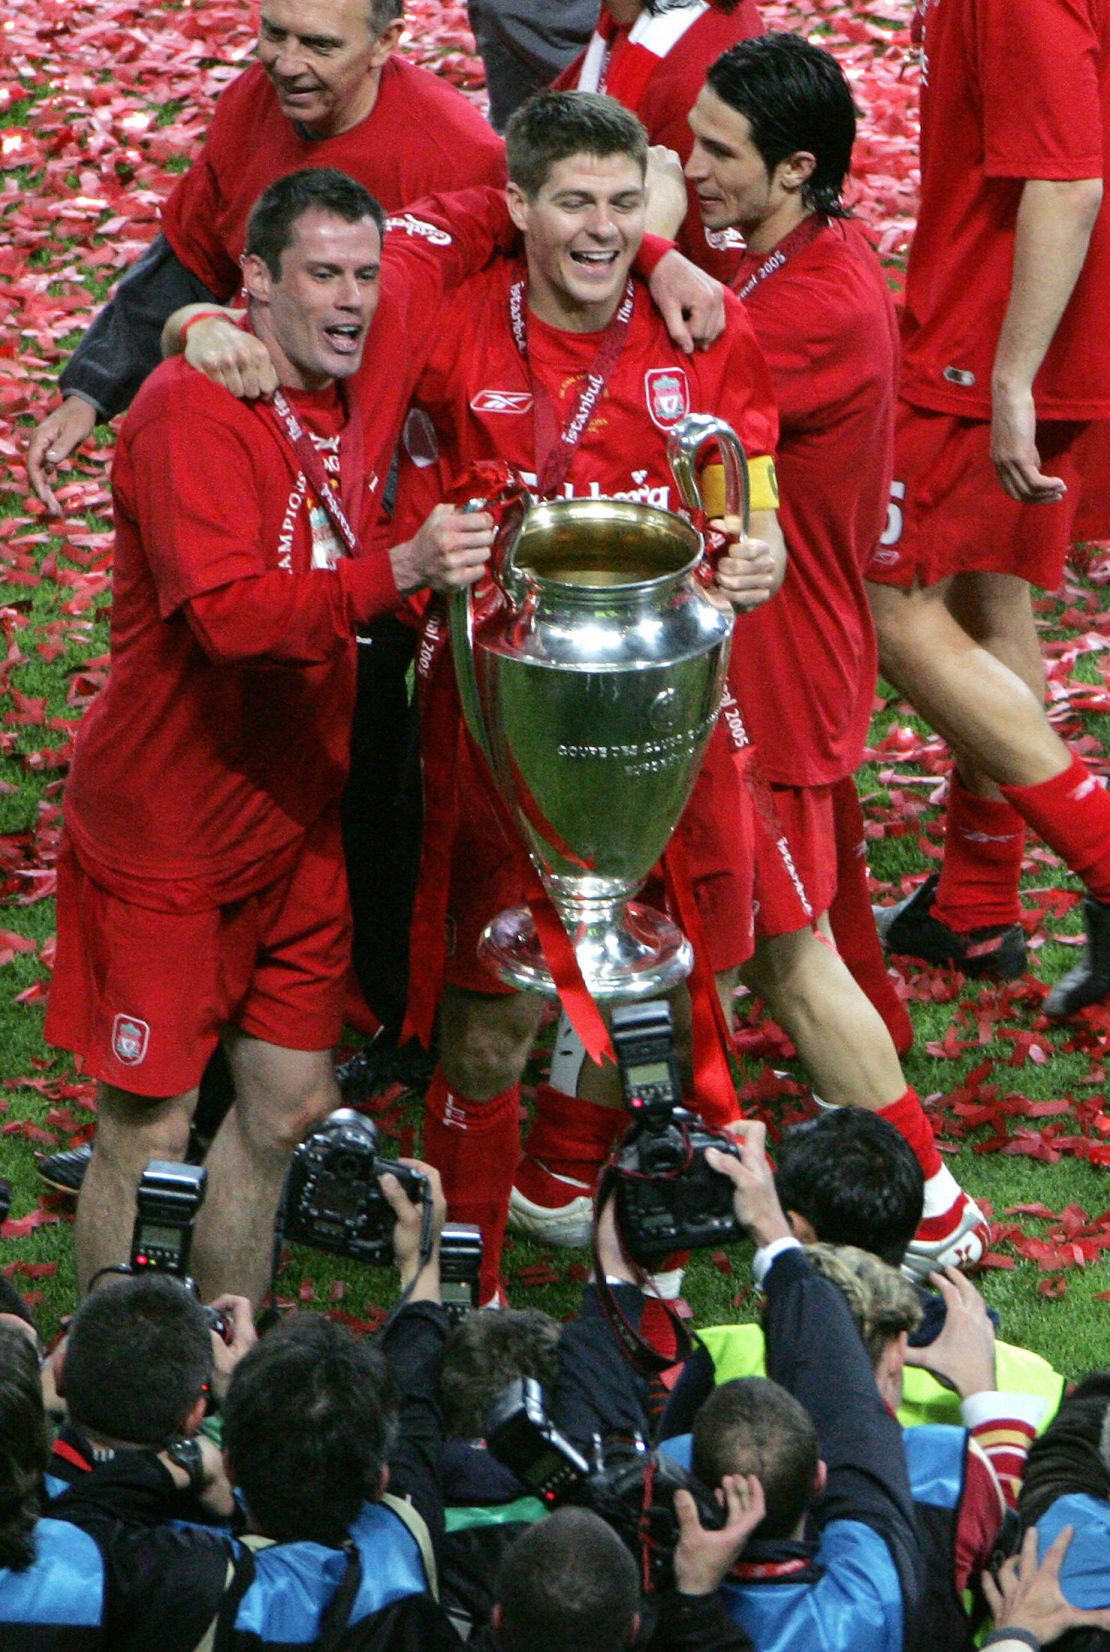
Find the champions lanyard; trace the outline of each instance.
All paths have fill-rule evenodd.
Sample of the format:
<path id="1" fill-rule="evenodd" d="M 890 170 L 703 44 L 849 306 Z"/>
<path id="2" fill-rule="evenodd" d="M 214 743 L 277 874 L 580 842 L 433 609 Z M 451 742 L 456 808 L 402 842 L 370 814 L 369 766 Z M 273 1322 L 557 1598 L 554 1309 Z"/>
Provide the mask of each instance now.
<path id="1" fill-rule="evenodd" d="M 360 543 L 336 491 L 328 477 L 323 463 L 309 435 L 279 387 L 273 392 L 270 403 L 283 434 L 295 452 L 309 487 L 315 495 L 350 556 L 355 558 L 361 554 Z M 348 420 L 348 432 L 354 436 L 360 448 L 360 427 L 353 417 Z M 361 476 L 361 451 L 357 463 L 350 467 L 350 474 Z"/>
<path id="2" fill-rule="evenodd" d="M 526 284 L 522 275 L 513 281 L 509 296 L 510 322 L 515 342 L 528 370 L 533 399 L 534 440 L 538 491 L 542 498 L 550 498 L 562 492 L 577 447 L 588 426 L 607 382 L 624 347 L 633 310 L 635 293 L 630 277 L 620 304 L 604 331 L 575 408 L 567 424 L 560 430 L 557 412 L 546 390 L 536 376 L 529 356 L 524 296 Z"/>
<path id="3" fill-rule="evenodd" d="M 739 288 L 734 288 L 739 298 L 743 301 L 764 281 L 781 269 L 791 258 L 811 244 L 827 225 L 829 219 L 823 214 L 815 212 L 803 220 L 775 247 L 761 265 L 753 271 Z"/>

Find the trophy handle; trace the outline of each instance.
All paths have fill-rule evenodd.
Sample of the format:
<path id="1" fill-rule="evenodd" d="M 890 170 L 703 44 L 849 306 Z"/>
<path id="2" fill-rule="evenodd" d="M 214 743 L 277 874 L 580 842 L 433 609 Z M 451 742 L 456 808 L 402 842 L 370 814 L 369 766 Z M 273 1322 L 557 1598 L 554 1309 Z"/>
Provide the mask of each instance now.
<path id="1" fill-rule="evenodd" d="M 469 732 L 492 769 L 493 755 L 483 711 L 475 658 L 476 607 L 475 594 L 477 585 L 455 590 L 448 602 L 449 632 L 462 712 Z M 494 587 L 512 602 L 519 598 L 522 580 L 513 557 L 524 519 L 533 501 L 527 493 L 507 504 L 502 514 L 490 560 L 490 572 Z M 463 510 L 478 511 L 487 508 L 485 500 L 468 501 Z"/>
<path id="2" fill-rule="evenodd" d="M 667 456 L 684 503 L 691 510 L 704 511 L 704 505 L 696 472 L 696 461 L 703 447 L 712 440 L 718 445 L 725 472 L 725 514 L 740 517 L 743 535 L 748 536 L 750 521 L 750 487 L 745 450 L 731 425 L 711 415 L 689 414 L 670 430 L 667 441 Z"/>

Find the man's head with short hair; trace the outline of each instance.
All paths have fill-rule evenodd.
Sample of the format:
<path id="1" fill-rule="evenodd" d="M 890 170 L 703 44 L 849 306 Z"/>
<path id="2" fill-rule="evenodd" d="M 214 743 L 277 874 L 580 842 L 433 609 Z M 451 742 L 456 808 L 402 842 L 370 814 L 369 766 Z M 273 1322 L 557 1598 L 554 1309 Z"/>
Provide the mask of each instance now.
<path id="1" fill-rule="evenodd" d="M 397 1394 L 390 1368 L 381 1351 L 318 1314 L 298 1314 L 288 1319 L 260 1340 L 235 1367 L 223 1409 L 223 1438 L 231 1479 L 241 1490 L 256 1530 L 279 1541 L 308 1540 L 334 1545 L 343 1542 L 364 1501 L 377 1499 L 384 1488 L 386 1462 L 397 1421 Z"/>
<path id="2" fill-rule="evenodd" d="M 86 1298 L 73 1318 L 66 1345 L 63 1372 L 64 1394 L 70 1419 L 75 1426 L 97 1437 L 133 1445 L 159 1448 L 179 1434 L 202 1400 L 213 1369 L 211 1331 L 201 1304 L 176 1278 L 149 1274 L 103 1284 Z"/>
<path id="3" fill-rule="evenodd" d="M 815 1271 L 834 1285 L 845 1299 L 873 1367 L 877 1369 L 889 1345 L 898 1338 L 915 1330 L 923 1317 L 923 1310 L 913 1285 L 894 1267 L 856 1246 L 818 1243 L 806 1247 L 806 1253 Z"/>
<path id="4" fill-rule="evenodd" d="M 793 153 L 809 152 L 816 163 L 801 189 L 806 206 L 833 216 L 846 216 L 840 197 L 850 166 L 856 128 L 856 115 L 850 87 L 838 62 L 829 52 L 793 33 L 768 33 L 740 43 L 726 51 L 708 70 L 707 85 L 720 101 L 747 119 L 750 138 L 770 174 Z"/>
<path id="5" fill-rule="evenodd" d="M 636 1563 L 614 1531 L 592 1511 L 566 1507 L 528 1529 L 507 1551 L 497 1578 L 495 1615 L 502 1652 L 615 1652 L 630 1642 L 638 1626 L 640 1591 Z"/>
<path id="6" fill-rule="evenodd" d="M 49 1455 L 49 1442 L 44 1411 L 39 1361 L 29 1339 L 15 1326 L 0 1324 L 0 1567 L 22 1570 L 34 1560 L 34 1528 L 39 1513 L 42 1479 Z"/>
<path id="7" fill-rule="evenodd" d="M 506 129 L 506 152 L 509 177 L 505 198 L 513 221 L 522 234 L 528 270 L 527 308 L 550 326 L 573 332 L 600 332 L 616 314 L 645 231 L 647 134 L 637 119 L 613 100 L 590 93 L 546 91 L 531 98 L 513 113 Z"/>
<path id="8" fill-rule="evenodd" d="M 279 178 L 260 195 L 251 211 L 247 224 L 245 254 L 262 259 L 274 280 L 282 279 L 282 256 L 294 241 L 299 220 L 307 213 L 314 210 L 354 226 L 367 219 L 376 224 L 380 236 L 384 235 L 385 219 L 382 207 L 366 188 L 346 174 L 333 168 L 305 168 Z"/>
<path id="9" fill-rule="evenodd" d="M 802 1218 L 809 1228 L 798 1236 L 831 1244 L 859 1246 L 897 1267 L 922 1218 L 925 1179 L 911 1147 L 893 1126 L 873 1112 L 847 1107 L 828 1111 L 785 1132 L 779 1145 L 775 1179 L 780 1201 L 787 1214 Z"/>
<path id="10" fill-rule="evenodd" d="M 271 356 L 280 382 L 289 388 L 313 391 L 325 388 L 332 380 L 349 378 L 357 371 L 378 302 L 384 217 L 380 206 L 363 186 L 335 169 L 311 168 L 283 176 L 262 193 L 251 212 L 242 267 L 254 329 Z"/>
<path id="11" fill-rule="evenodd" d="M 453 1330 L 442 1350 L 440 1369 L 440 1388 L 448 1438 L 470 1440 L 484 1437 L 486 1415 L 491 1404 L 516 1378 L 531 1377 L 550 1388 L 557 1374 L 557 1346 L 560 1334 L 559 1322 L 540 1310 L 508 1310 L 467 1315 Z"/>
<path id="12" fill-rule="evenodd" d="M 259 61 L 270 79 L 284 116 L 317 138 L 330 137 L 351 129 L 373 112 L 382 67 L 399 43 L 403 30 L 403 0 L 262 0 L 257 49 Z"/>
<path id="13" fill-rule="evenodd" d="M 694 1422 L 692 1465 L 695 1474 L 706 1486 L 717 1487 L 727 1474 L 755 1474 L 763 1487 L 767 1511 L 755 1534 L 759 1538 L 776 1539 L 794 1535 L 816 1491 L 820 1466 L 818 1440 L 812 1420 L 799 1402 L 778 1384 L 765 1378 L 741 1378 L 719 1385 L 701 1407 Z"/>
<path id="14" fill-rule="evenodd" d="M 510 180 L 528 199 L 534 199 L 548 180 L 556 163 L 580 156 L 598 158 L 627 157 L 637 165 L 642 177 L 646 171 L 648 136 L 640 120 L 612 99 L 594 93 L 550 90 L 536 93 L 516 109 L 507 124 L 505 135 L 507 169 Z"/>

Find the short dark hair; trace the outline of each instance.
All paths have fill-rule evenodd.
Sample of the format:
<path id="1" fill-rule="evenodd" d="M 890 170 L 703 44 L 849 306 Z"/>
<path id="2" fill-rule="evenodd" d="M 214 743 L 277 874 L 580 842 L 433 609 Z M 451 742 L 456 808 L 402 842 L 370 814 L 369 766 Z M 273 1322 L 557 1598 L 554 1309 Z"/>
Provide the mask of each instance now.
<path id="1" fill-rule="evenodd" d="M 612 1652 L 629 1640 L 641 1600 L 636 1563 L 615 1532 L 594 1512 L 566 1506 L 530 1528 L 512 1544 L 501 1564 L 494 1593 L 501 1610 L 499 1645 L 507 1652 Z"/>
<path id="2" fill-rule="evenodd" d="M 553 1317 L 538 1310 L 505 1310 L 494 1313 L 468 1314 L 453 1330 L 444 1345 L 440 1367 L 440 1391 L 448 1437 L 467 1440 L 483 1437 L 488 1406 L 517 1378 L 530 1377 L 552 1388 L 557 1374 L 557 1347 L 561 1327 Z"/>
<path id="3" fill-rule="evenodd" d="M 775 1181 L 783 1210 L 796 1212 L 810 1223 L 818 1240 L 832 1244 L 857 1246 L 898 1267 L 921 1221 L 924 1198 L 924 1175 L 909 1144 L 888 1121 L 865 1109 L 845 1107 L 826 1112 L 783 1133 L 779 1146 Z"/>
<path id="4" fill-rule="evenodd" d="M 856 114 L 850 87 L 839 64 L 827 51 L 792 33 L 769 33 L 742 42 L 728 49 L 708 70 L 708 87 L 727 105 L 746 117 L 751 127 L 751 140 L 769 172 L 796 150 L 814 154 L 816 167 L 801 189 L 805 206 L 837 218 L 849 215 L 839 198 L 850 168 L 856 129 Z"/>
<path id="5" fill-rule="evenodd" d="M 718 1487 L 726 1474 L 755 1474 L 765 1492 L 766 1513 L 755 1534 L 761 1538 L 781 1538 L 791 1535 L 811 1502 L 819 1457 L 817 1434 L 813 1422 L 800 1402 L 774 1381 L 764 1378 L 739 1378 L 719 1385 L 698 1411 L 693 1428 L 693 1470 L 706 1486 Z"/>
<path id="6" fill-rule="evenodd" d="M 49 1457 L 49 1443 L 43 1401 L 39 1362 L 29 1340 L 13 1326 L 0 1325 L 0 1566 L 22 1571 L 34 1560 L 34 1528 L 40 1512 L 43 1474 Z"/>
<path id="7" fill-rule="evenodd" d="M 646 171 L 648 135 L 637 117 L 610 98 L 593 93 L 546 90 L 533 95 L 514 111 L 505 129 L 506 157 L 508 176 L 530 200 L 538 194 L 556 163 L 581 153 L 596 156 L 627 155 Z"/>
<path id="8" fill-rule="evenodd" d="M 134 1445 L 160 1447 L 175 1437 L 212 1375 L 211 1332 L 201 1304 L 178 1279 L 154 1274 L 106 1283 L 93 1291 L 80 1306 L 70 1326 L 63 1373 L 64 1393 L 69 1417 L 77 1427 Z"/>
<path id="9" fill-rule="evenodd" d="M 275 280 L 280 280 L 282 254 L 291 245 L 297 221 L 308 211 L 316 209 L 353 224 L 370 218 L 384 236 L 385 216 L 379 202 L 360 184 L 337 168 L 303 168 L 279 178 L 258 197 L 248 218 L 245 252 L 262 259 Z"/>
<path id="10" fill-rule="evenodd" d="M 223 1408 L 223 1439 L 235 1482 L 241 1489 L 251 1515 L 264 1534 L 279 1541 L 308 1540 L 331 1545 L 342 1544 L 364 1501 L 379 1497 L 381 1476 L 397 1422 L 397 1393 L 390 1367 L 378 1347 L 354 1339 L 344 1328 L 317 1314 L 294 1314 L 266 1336 L 236 1365 Z"/>

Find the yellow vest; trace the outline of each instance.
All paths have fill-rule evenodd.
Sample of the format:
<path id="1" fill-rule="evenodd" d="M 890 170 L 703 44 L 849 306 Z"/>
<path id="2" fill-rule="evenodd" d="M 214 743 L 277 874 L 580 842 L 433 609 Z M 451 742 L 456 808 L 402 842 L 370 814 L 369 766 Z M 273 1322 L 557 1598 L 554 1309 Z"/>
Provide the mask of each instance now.
<path id="1" fill-rule="evenodd" d="M 1046 1412 L 1038 1426 L 1040 1433 L 1054 1417 L 1064 1395 L 1065 1379 L 1036 1353 L 998 1340 L 996 1344 L 996 1383 L 999 1391 L 1029 1393 L 1047 1400 Z M 711 1327 L 701 1330 L 697 1335 L 713 1362 L 716 1385 L 735 1378 L 766 1375 L 762 1327 L 749 1323 Z M 903 1371 L 903 1402 L 896 1413 L 903 1427 L 926 1423 L 944 1423 L 962 1427 L 959 1397 L 925 1370 L 908 1364 Z"/>

